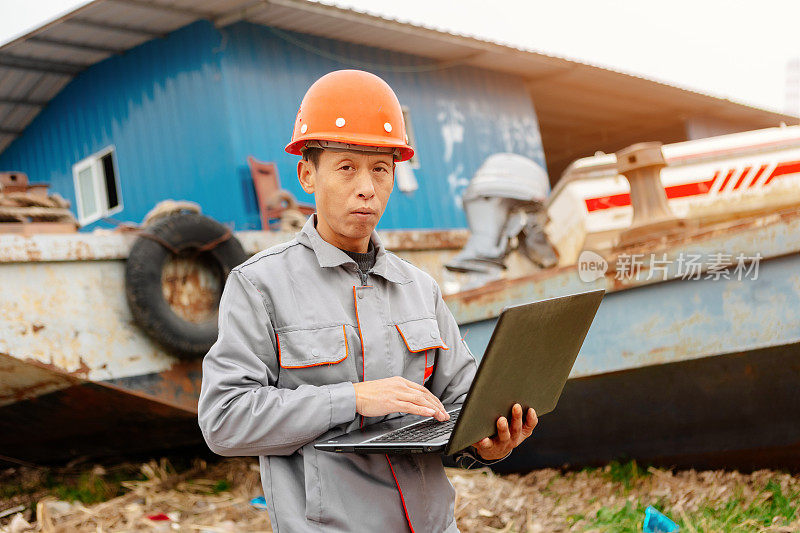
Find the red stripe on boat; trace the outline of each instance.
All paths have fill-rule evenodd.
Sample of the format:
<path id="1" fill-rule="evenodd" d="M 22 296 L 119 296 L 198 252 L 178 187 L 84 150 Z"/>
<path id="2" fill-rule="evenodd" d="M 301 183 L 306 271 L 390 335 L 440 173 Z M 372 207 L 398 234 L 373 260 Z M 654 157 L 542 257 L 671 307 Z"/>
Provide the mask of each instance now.
<path id="1" fill-rule="evenodd" d="M 768 166 L 769 165 L 762 165 L 752 180 L 749 184 L 747 188 L 751 188 L 754 186 L 761 175 Z"/>
<path id="2" fill-rule="evenodd" d="M 716 172 L 713 177 L 705 181 L 669 186 L 665 188 L 666 195 L 668 199 L 704 194 L 708 193 L 714 182 L 719 177 L 719 172 Z M 630 205 L 630 193 L 621 193 L 619 194 L 585 199 L 588 212 L 599 210 Z"/>
<path id="3" fill-rule="evenodd" d="M 731 169 L 726 176 L 726 177 L 723 181 L 719 189 L 720 193 L 724 189 L 730 179 L 733 175 L 735 171 L 735 169 Z"/>
<path id="4" fill-rule="evenodd" d="M 792 162 L 786 162 L 778 164 L 764 183 L 765 187 L 773 178 L 788 174 L 800 173 L 800 161 L 794 161 Z"/>
<path id="5" fill-rule="evenodd" d="M 732 190 L 734 190 L 738 189 L 741 185 L 743 183 L 744 179 L 750 171 L 752 167 L 747 166 L 741 174 L 735 185 L 733 186 Z"/>
<path id="6" fill-rule="evenodd" d="M 668 199 L 674 198 L 678 198 L 703 194 L 707 194 L 711 189 L 714 183 L 719 176 L 719 171 L 717 171 L 711 179 L 701 182 L 689 183 L 665 187 L 666 195 Z"/>

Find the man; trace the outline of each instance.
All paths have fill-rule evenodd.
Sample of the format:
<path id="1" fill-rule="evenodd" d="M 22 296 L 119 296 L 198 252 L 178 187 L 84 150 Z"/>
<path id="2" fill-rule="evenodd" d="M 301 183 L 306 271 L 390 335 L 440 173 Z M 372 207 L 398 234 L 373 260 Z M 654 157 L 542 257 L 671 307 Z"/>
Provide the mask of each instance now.
<path id="1" fill-rule="evenodd" d="M 414 155 L 406 136 L 400 105 L 392 89 L 376 75 L 347 69 L 325 75 L 312 85 L 301 103 L 288 153 L 304 156 L 296 168 L 302 188 L 315 196 L 316 210 L 294 240 L 263 250 L 230 272 L 220 301 L 218 338 L 204 359 L 198 418 L 206 443 L 220 455 L 259 455 L 261 478 L 274 531 L 414 531 L 418 533 L 458 531 L 454 518 L 454 493 L 437 454 L 403 455 L 332 453 L 315 450 L 313 441 L 370 424 L 399 412 L 449 419 L 442 403 L 463 402 L 477 366 L 433 277 L 385 250 L 375 230 L 393 188 L 395 161 L 404 161 Z M 500 416 L 495 437 L 479 440 L 471 450 L 458 454 L 457 460 L 500 460 L 531 433 L 538 420 L 532 408 L 523 419 L 521 406 L 515 404 L 511 423 Z"/>

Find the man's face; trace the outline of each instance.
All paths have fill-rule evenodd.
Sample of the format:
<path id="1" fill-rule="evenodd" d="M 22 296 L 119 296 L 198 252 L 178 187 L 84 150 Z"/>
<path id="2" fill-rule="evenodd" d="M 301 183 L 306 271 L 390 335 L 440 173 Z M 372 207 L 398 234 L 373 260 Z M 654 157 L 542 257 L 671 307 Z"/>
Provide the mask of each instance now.
<path id="1" fill-rule="evenodd" d="M 394 162 L 391 154 L 384 154 L 325 149 L 321 154 L 317 165 L 305 160 L 298 162 L 298 176 L 304 191 L 314 194 L 318 219 L 317 230 L 324 239 L 338 247 L 352 251 L 365 252 L 372 232 L 383 214 L 393 187 L 394 179 Z"/>

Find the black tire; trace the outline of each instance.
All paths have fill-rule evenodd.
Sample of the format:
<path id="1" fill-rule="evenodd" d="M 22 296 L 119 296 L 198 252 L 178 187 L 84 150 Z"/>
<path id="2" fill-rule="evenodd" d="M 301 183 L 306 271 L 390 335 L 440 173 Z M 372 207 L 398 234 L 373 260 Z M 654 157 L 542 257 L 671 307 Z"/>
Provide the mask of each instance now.
<path id="1" fill-rule="evenodd" d="M 198 252 L 198 248 L 224 237 L 228 231 L 226 227 L 211 218 L 195 213 L 175 213 L 155 222 L 144 231 L 152 237 L 140 235 L 132 247 L 126 265 L 126 296 L 134 320 L 152 338 L 174 355 L 183 358 L 192 358 L 204 355 L 216 341 L 218 334 L 218 311 L 219 301 L 224 283 L 232 268 L 244 262 L 248 257 L 239 241 L 232 235 L 209 250 Z M 218 272 L 220 283 L 213 315 L 200 322 L 192 322 L 176 314 L 164 297 L 162 286 L 162 274 L 165 264 L 175 255 L 163 242 L 181 253 L 205 262 Z"/>

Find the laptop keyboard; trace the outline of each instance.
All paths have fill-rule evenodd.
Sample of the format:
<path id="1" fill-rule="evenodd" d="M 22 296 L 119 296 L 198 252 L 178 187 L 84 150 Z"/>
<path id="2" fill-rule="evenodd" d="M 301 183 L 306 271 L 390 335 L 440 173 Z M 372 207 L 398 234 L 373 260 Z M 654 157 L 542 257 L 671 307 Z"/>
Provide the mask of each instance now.
<path id="1" fill-rule="evenodd" d="M 406 427 L 395 430 L 370 441 L 372 443 L 420 442 L 426 442 L 450 433 L 456 422 L 461 409 L 450 413 L 450 419 L 446 421 L 442 422 L 433 419 L 425 421 L 416 425 Z"/>

